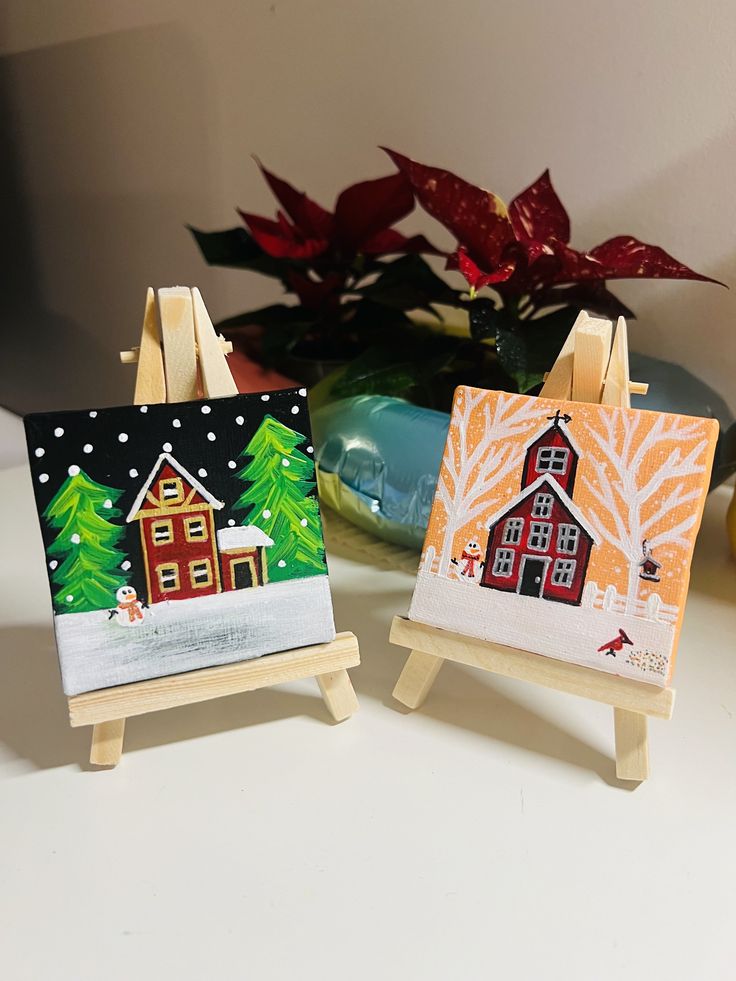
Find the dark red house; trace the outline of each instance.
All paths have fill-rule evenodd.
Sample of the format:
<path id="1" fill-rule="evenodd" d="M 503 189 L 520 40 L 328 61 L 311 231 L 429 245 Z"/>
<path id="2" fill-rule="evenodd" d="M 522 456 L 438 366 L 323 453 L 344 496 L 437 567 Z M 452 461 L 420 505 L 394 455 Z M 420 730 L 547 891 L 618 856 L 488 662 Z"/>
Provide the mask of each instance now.
<path id="1" fill-rule="evenodd" d="M 149 602 L 155 603 L 171 599 L 185 599 L 219 592 L 221 588 L 213 510 L 222 508 L 225 504 L 213 497 L 206 488 L 168 453 L 162 452 L 135 500 L 126 520 L 139 522 Z"/>
<path id="2" fill-rule="evenodd" d="M 569 433 L 561 424 L 571 422 L 570 416 L 561 416 L 557 411 L 549 427 L 527 444 L 520 493 L 491 521 L 481 586 L 578 605 L 581 599 L 591 548 L 597 541 L 595 534 L 573 501 L 572 496 L 580 452 Z"/>

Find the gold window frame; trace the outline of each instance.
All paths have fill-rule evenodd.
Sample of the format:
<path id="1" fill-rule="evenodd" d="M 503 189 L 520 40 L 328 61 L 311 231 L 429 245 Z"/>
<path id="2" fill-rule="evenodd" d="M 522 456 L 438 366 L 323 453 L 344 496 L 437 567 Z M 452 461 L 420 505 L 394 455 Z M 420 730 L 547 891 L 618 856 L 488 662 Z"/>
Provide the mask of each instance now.
<path id="1" fill-rule="evenodd" d="M 151 540 L 154 546 L 156 547 L 173 543 L 174 539 L 173 527 L 173 523 L 171 519 L 160 519 L 151 522 Z M 164 540 L 157 540 L 155 535 L 156 529 L 164 526 L 168 532 L 168 537 Z"/>
<path id="2" fill-rule="evenodd" d="M 173 506 L 182 503 L 184 496 L 182 481 L 181 477 L 173 477 L 169 478 L 163 478 L 158 481 L 159 499 L 161 506 Z M 164 485 L 176 485 L 177 497 L 165 496 L 164 489 Z"/>
<path id="3" fill-rule="evenodd" d="M 181 587 L 179 564 L 175 562 L 162 563 L 156 566 L 156 573 L 160 591 L 165 592 L 170 592 L 179 591 Z M 175 577 L 175 583 L 172 585 L 165 585 L 163 581 L 163 573 L 173 569 Z"/>
<path id="4" fill-rule="evenodd" d="M 185 518 L 184 524 L 185 528 L 185 538 L 187 542 L 209 542 L 209 531 L 205 514 L 198 514 L 193 516 Z M 200 522 L 203 530 L 203 534 L 199 536 L 192 536 L 190 532 L 191 524 L 195 522 Z"/>
<path id="5" fill-rule="evenodd" d="M 212 563 L 209 557 L 189 561 L 189 574 L 190 584 L 193 589 L 201 589 L 210 587 L 213 583 L 213 576 Z M 206 581 L 196 581 L 194 574 L 194 566 L 202 566 L 206 566 L 207 572 L 207 577 Z"/>

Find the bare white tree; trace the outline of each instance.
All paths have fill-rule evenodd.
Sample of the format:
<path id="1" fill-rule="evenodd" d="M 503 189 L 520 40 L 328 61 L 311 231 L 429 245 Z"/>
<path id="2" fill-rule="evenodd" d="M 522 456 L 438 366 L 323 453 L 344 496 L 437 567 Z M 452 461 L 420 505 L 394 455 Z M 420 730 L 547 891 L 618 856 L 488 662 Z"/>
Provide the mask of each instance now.
<path id="1" fill-rule="evenodd" d="M 519 400 L 518 396 L 499 395 L 492 409 L 486 391 L 465 388 L 460 392 L 453 408 L 453 423 L 436 491 L 445 508 L 447 518 L 439 567 L 439 575 L 446 576 L 451 562 L 454 537 L 460 528 L 489 510 L 498 500 L 488 495 L 514 470 L 522 464 L 525 450 L 519 442 L 509 443 L 509 438 L 518 437 L 540 422 L 540 404 L 532 399 Z M 472 433 L 470 423 L 474 413 L 484 399 L 482 422 L 477 438 Z"/>
<path id="2" fill-rule="evenodd" d="M 587 424 L 588 433 L 602 454 L 602 459 L 587 459 L 595 478 L 583 477 L 584 483 L 600 507 L 589 511 L 588 516 L 600 536 L 620 552 L 628 566 L 627 611 L 634 612 L 638 598 L 639 568 L 644 538 L 651 548 L 667 544 L 689 548 L 690 542 L 686 535 L 696 522 L 695 511 L 673 520 L 673 513 L 683 505 L 697 500 L 702 492 L 694 479 L 706 469 L 703 459 L 708 440 L 701 439 L 686 453 L 676 445 L 668 452 L 662 448 L 662 459 L 644 469 L 646 458 L 665 443 L 690 442 L 703 430 L 699 423 L 660 415 L 635 449 L 634 445 L 644 423 L 642 415 L 606 414 L 601 417 L 600 427 Z"/>

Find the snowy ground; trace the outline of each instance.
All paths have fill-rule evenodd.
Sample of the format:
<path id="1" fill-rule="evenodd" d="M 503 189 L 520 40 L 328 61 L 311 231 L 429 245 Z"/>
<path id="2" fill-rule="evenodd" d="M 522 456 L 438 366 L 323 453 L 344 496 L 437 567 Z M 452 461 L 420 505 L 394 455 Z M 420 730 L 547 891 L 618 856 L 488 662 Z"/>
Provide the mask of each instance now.
<path id="1" fill-rule="evenodd" d="M 434 574 L 419 572 L 409 615 L 411 619 L 467 635 L 564 660 L 661 686 L 667 684 L 668 666 L 675 636 L 675 626 L 624 614 L 571 605 L 484 588 L 476 584 L 450 580 Z M 623 629 L 632 641 L 634 646 L 626 646 L 615 657 L 597 652 L 598 647 L 618 635 L 619 628 Z M 650 662 L 664 658 L 664 674 L 626 663 L 629 656 L 641 657 Z"/>
<path id="2" fill-rule="evenodd" d="M 190 599 L 160 603 L 145 611 L 145 618 L 140 626 L 124 628 L 108 618 L 107 611 L 59 615 L 54 618 L 64 689 L 66 695 L 210 666 L 251 659 L 262 655 L 332 640 L 335 634 L 329 584 L 326 576 L 317 576 Z"/>

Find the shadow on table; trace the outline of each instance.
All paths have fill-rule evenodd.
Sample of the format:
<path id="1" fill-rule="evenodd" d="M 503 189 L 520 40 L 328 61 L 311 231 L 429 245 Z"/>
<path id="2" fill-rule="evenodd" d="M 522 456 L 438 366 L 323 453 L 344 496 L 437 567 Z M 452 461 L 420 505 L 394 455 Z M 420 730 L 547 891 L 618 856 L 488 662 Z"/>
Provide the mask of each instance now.
<path id="1" fill-rule="evenodd" d="M 634 790 L 639 784 L 616 779 L 613 751 L 610 757 L 548 718 L 508 697 L 495 688 L 492 675 L 449 662 L 442 669 L 426 702 L 418 711 L 445 724 L 460 726 L 475 733 L 598 775 L 607 785 Z M 364 642 L 361 646 L 361 666 L 350 671 L 358 698 L 374 697 L 393 710 L 407 715 L 411 712 L 392 698 L 392 692 L 409 652 L 388 643 L 389 625 L 394 614 L 405 613 L 400 603 L 405 602 L 396 591 L 342 594 L 333 581 L 333 593 L 339 629 L 352 629 Z M 549 698 L 560 697 L 559 693 L 551 693 Z"/>
<path id="2" fill-rule="evenodd" d="M 62 691 L 52 627 L 20 626 L 0 629 L 0 741 L 38 770 L 78 763 L 84 769 L 93 769 L 88 762 L 92 727 L 70 728 L 67 703 Z M 131 718 L 126 728 L 124 753 L 182 741 L 297 716 L 311 717 L 323 724 L 334 724 L 315 684 L 313 695 L 298 693 L 279 687 L 248 692 Z"/>

